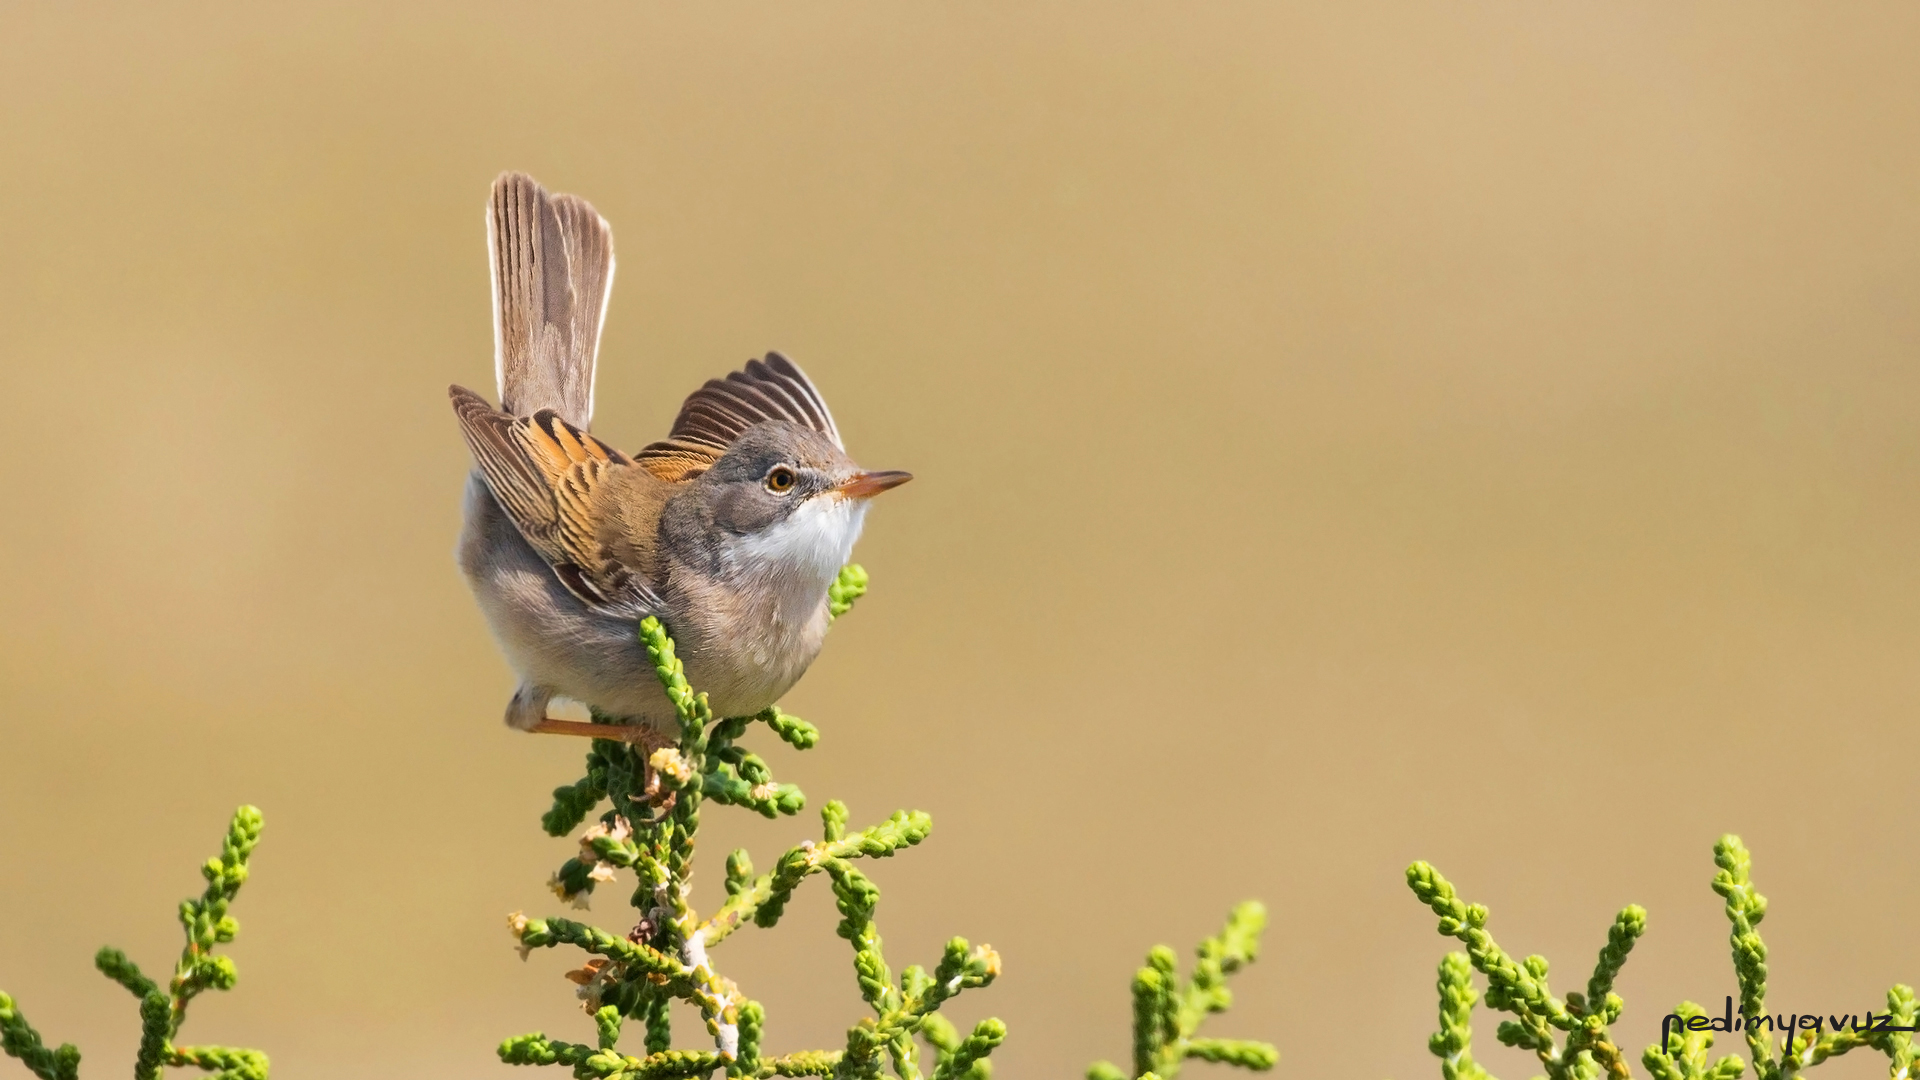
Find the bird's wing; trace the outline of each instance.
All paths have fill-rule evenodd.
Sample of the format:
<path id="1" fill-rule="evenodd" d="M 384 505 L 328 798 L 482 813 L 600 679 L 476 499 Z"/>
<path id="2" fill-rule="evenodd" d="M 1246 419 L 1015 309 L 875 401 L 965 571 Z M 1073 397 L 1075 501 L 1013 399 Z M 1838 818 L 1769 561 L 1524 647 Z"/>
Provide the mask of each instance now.
<path id="1" fill-rule="evenodd" d="M 611 470 L 634 466 L 634 461 L 546 409 L 524 417 L 502 413 L 474 392 L 454 385 L 449 393 L 468 445 L 492 495 L 531 546 L 551 565 L 560 581 L 583 602 L 607 613 L 634 617 L 659 611 L 662 603 L 650 584 L 635 570 L 609 555 L 596 532 L 593 504 Z"/>
<path id="2" fill-rule="evenodd" d="M 845 449 L 824 399 L 799 367 L 776 351 L 721 379 L 710 380 L 686 399 L 666 440 L 650 444 L 636 455 L 637 462 L 665 481 L 686 480 L 712 466 L 747 427 L 766 421 L 785 421 L 819 432 Z"/>

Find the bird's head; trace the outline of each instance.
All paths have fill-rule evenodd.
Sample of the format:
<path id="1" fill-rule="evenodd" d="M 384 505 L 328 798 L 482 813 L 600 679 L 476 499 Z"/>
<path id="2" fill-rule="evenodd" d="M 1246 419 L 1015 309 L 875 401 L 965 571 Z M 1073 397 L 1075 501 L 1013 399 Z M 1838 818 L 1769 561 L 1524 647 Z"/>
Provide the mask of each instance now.
<path id="1" fill-rule="evenodd" d="M 906 471 L 865 471 L 826 435 L 783 420 L 754 424 L 737 437 L 718 461 L 693 481 L 716 529 L 723 534 L 722 547 L 727 561 L 743 569 L 794 574 L 806 579 L 830 580 L 847 561 L 872 497 L 912 479 Z"/>

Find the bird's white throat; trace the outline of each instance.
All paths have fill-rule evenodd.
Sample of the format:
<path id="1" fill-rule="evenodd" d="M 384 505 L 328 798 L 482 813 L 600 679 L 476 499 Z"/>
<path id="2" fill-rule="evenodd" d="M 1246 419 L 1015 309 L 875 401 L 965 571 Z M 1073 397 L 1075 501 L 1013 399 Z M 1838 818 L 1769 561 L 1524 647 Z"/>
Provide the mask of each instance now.
<path id="1" fill-rule="evenodd" d="M 860 533 L 868 506 L 867 500 L 843 498 L 829 493 L 810 498 L 785 519 L 756 533 L 730 539 L 726 546 L 731 572 L 738 579 L 755 581 L 774 601 L 773 619 L 785 623 L 803 622 L 811 618 L 820 605 L 827 588 L 847 561 Z"/>

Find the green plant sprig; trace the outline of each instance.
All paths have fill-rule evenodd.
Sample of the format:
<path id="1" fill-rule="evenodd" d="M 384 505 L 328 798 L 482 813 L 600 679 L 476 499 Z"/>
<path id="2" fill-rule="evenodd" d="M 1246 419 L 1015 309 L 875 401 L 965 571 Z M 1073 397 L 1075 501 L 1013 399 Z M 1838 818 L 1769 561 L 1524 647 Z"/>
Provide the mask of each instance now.
<path id="1" fill-rule="evenodd" d="M 1536 954 L 1516 963 L 1485 930 L 1489 910 L 1483 905 L 1464 903 L 1447 880 L 1429 864 L 1417 861 L 1408 868 L 1406 878 L 1414 893 L 1440 917 L 1439 932 L 1465 943 L 1469 964 L 1489 980 L 1485 1004 L 1512 1014 L 1516 1020 L 1501 1023 L 1496 1033 L 1501 1043 L 1533 1051 L 1551 1080 L 1592 1080 L 1602 1069 L 1614 1080 L 1626 1080 L 1629 1070 L 1609 1032 L 1609 1025 L 1618 1019 L 1624 1003 L 1609 988 L 1632 947 L 1645 928 L 1645 911 L 1633 904 L 1618 913 L 1587 986 L 1595 1001 L 1574 993 L 1564 1000 L 1552 994 L 1548 983 L 1549 961 Z M 1567 1033 L 1562 1046 L 1555 1032 Z"/>
<path id="2" fill-rule="evenodd" d="M 1751 879 L 1751 855 L 1738 835 L 1724 834 L 1714 847 L 1716 871 L 1711 887 L 1726 901 L 1724 910 L 1730 925 L 1729 944 L 1739 990 L 1741 1017 L 1763 1016 L 1767 989 L 1767 948 L 1756 928 L 1766 915 L 1768 904 Z M 1914 1055 L 1911 1032 L 1836 1029 L 1829 1031 L 1807 1030 L 1779 1040 L 1777 1051 L 1772 1029 L 1748 1025 L 1744 1035 L 1753 1060 L 1756 1080 L 1789 1080 L 1801 1071 L 1857 1048 L 1868 1047 L 1889 1055 L 1891 1076 L 1909 1080 Z M 1912 1026 L 1915 1009 L 1913 989 L 1897 983 L 1887 991 L 1888 1011 L 1900 1026 Z M 1663 1055 L 1658 1045 L 1647 1048 L 1646 1061 Z"/>
<path id="3" fill-rule="evenodd" d="M 1249 1040 L 1198 1038 L 1194 1034 L 1207 1015 L 1227 1011 L 1233 1000 L 1225 978 L 1257 958 L 1260 936 L 1266 921 L 1265 908 L 1256 901 L 1246 901 L 1233 908 L 1222 931 L 1199 944 L 1194 971 L 1183 985 L 1178 977 L 1173 949 L 1156 945 L 1133 981 L 1134 1080 L 1175 1080 L 1184 1061 L 1191 1058 L 1224 1063 L 1262 1072 L 1275 1066 L 1279 1052 L 1270 1044 Z M 1111 1062 L 1099 1061 L 1087 1069 L 1087 1080 L 1125 1080 L 1127 1074 Z"/>
<path id="4" fill-rule="evenodd" d="M 1476 998 L 1471 972 L 1477 970 L 1487 979 L 1486 1004 L 1516 1016 L 1498 1026 L 1500 1042 L 1535 1051 L 1551 1080 L 1595 1080 L 1603 1072 L 1612 1080 L 1629 1080 L 1631 1072 L 1608 1030 L 1621 1016 L 1625 1004 L 1611 989 L 1634 944 L 1645 930 L 1646 911 L 1631 904 L 1617 915 L 1584 993 L 1570 992 L 1564 1001 L 1553 996 L 1547 984 L 1548 962 L 1538 955 L 1517 963 L 1486 933 L 1487 908 L 1461 901 L 1448 881 L 1426 862 L 1416 862 L 1407 869 L 1408 886 L 1440 917 L 1439 931 L 1466 944 L 1466 953 L 1449 953 L 1440 965 L 1440 1030 L 1429 1039 L 1429 1050 L 1441 1059 L 1442 1080 L 1492 1080 L 1471 1057 L 1471 1014 Z M 1767 949 L 1757 930 L 1768 905 L 1751 880 L 1751 856 L 1739 838 L 1728 833 L 1715 846 L 1714 891 L 1724 898 L 1742 1019 L 1765 1017 Z M 1862 1046 L 1888 1054 L 1892 1080 L 1912 1080 L 1915 1049 L 1911 1031 L 1805 1029 L 1776 1046 L 1770 1023 L 1741 1025 L 1755 1064 L 1755 1080 L 1791 1080 L 1799 1072 Z M 1701 1005 L 1684 1000 L 1672 1015 L 1681 1022 L 1677 1030 L 1663 1022 L 1663 1042 L 1646 1047 L 1640 1061 L 1655 1080 L 1737 1080 L 1747 1067 L 1741 1056 L 1729 1054 L 1710 1061 L 1714 1029 L 1692 1029 L 1690 1021 L 1707 1016 Z M 1913 1027 L 1917 1008 L 1913 988 L 1897 983 L 1886 994 L 1892 1026 Z"/>
<path id="5" fill-rule="evenodd" d="M 1429 1038 L 1429 1050 L 1441 1059 L 1443 1080 L 1492 1080 L 1490 1074 L 1473 1059 L 1471 1052 L 1471 1011 L 1479 996 L 1473 985 L 1471 961 L 1466 953 L 1451 952 L 1443 956 L 1438 969 L 1439 1015 L 1439 1031 Z"/>
<path id="6" fill-rule="evenodd" d="M 1709 1053 L 1715 1041 L 1712 1030 L 1668 1030 L 1665 1034 L 1666 1046 L 1650 1046 L 1643 1052 L 1642 1061 L 1655 1080 L 1735 1080 L 1745 1069 L 1745 1062 L 1738 1055 L 1725 1055 L 1709 1064 Z M 1674 1013 L 1684 1021 L 1705 1015 L 1705 1009 L 1691 1001 L 1682 1001 Z"/>
<path id="7" fill-rule="evenodd" d="M 777 782 L 765 761 L 739 744 L 758 721 L 795 749 L 811 749 L 819 740 L 818 729 L 773 707 L 749 717 L 717 718 L 706 695 L 691 686 L 665 627 L 648 617 L 637 631 L 677 717 L 679 731 L 671 745 L 642 748 L 614 738 L 593 740 L 582 779 L 558 788 L 541 825 L 551 836 L 567 836 L 605 802 L 610 807 L 579 837 L 580 851 L 552 876 L 556 894 L 582 908 L 597 886 L 628 870 L 638 879 L 631 901 L 639 919 L 631 932 L 616 933 L 569 919 L 511 916 L 509 925 L 522 951 L 568 945 L 589 954 L 587 965 L 570 974 L 595 1021 L 595 1044 L 560 1042 L 537 1032 L 506 1040 L 498 1050 L 504 1063 L 569 1067 L 576 1077 L 603 1080 L 669 1080 L 724 1071 L 730 1077 L 815 1076 L 870 1080 L 889 1065 L 900 1080 L 925 1080 L 916 1035 L 932 1049 L 932 1080 L 987 1080 L 989 1053 L 1005 1039 L 1004 1024 L 986 1019 L 964 1038 L 936 1011 L 957 993 L 990 984 L 1001 968 L 995 951 L 954 938 L 931 975 L 916 965 L 894 977 L 884 957 L 874 915 L 880 891 L 853 861 L 885 857 L 927 839 L 933 824 L 925 813 L 900 811 L 878 824 L 850 833 L 845 804 L 832 800 L 822 809 L 822 840 L 803 842 L 784 853 L 769 872 L 757 874 L 745 849 L 726 859 L 727 902 L 703 919 L 688 898 L 702 802 L 741 807 L 771 818 L 795 815 L 806 803 L 798 787 Z M 773 928 L 800 882 L 818 873 L 828 876 L 842 917 L 837 933 L 852 945 L 855 977 L 871 1014 L 849 1028 L 845 1049 L 765 1055 L 761 1048 L 765 1009 L 714 968 L 709 951 L 745 924 Z M 700 1012 L 712 1049 L 675 1049 L 667 1005 L 672 999 L 688 1002 Z M 867 574 L 848 565 L 829 590 L 829 617 L 842 616 L 867 589 Z M 618 1045 L 627 1018 L 644 1023 L 645 1056 L 622 1053 Z"/>
<path id="8" fill-rule="evenodd" d="M 140 1002 L 142 1036 L 136 1055 L 134 1080 L 158 1080 L 165 1067 L 194 1067 L 215 1075 L 213 1080 L 267 1080 L 270 1060 L 259 1050 L 214 1046 L 175 1046 L 173 1040 L 184 1023 L 190 1002 L 205 990 L 231 990 L 238 977 L 232 958 L 216 953 L 217 946 L 233 941 L 239 926 L 228 910 L 248 875 L 248 860 L 260 836 L 263 822 L 258 809 L 244 805 L 234 813 L 219 855 L 209 859 L 200 869 L 208 884 L 200 897 L 182 901 L 178 910 L 186 941 L 170 982 L 163 989 L 120 950 L 104 946 L 95 956 L 95 967 L 128 991 Z M 80 1050 L 68 1043 L 50 1051 L 7 994 L 0 993 L 0 1050 L 22 1061 L 40 1080 L 77 1080 Z"/>
<path id="9" fill-rule="evenodd" d="M 39 1033 L 18 1009 L 13 999 L 0 991 L 0 1050 L 19 1060 L 41 1080 L 76 1080 L 81 1054 L 77 1047 L 69 1043 L 52 1049 L 45 1046 Z"/>
<path id="10" fill-rule="evenodd" d="M 836 619 L 847 612 L 868 589 L 869 579 L 867 572 L 857 564 L 850 564 L 843 568 L 828 590 L 828 611 L 830 619 Z"/>

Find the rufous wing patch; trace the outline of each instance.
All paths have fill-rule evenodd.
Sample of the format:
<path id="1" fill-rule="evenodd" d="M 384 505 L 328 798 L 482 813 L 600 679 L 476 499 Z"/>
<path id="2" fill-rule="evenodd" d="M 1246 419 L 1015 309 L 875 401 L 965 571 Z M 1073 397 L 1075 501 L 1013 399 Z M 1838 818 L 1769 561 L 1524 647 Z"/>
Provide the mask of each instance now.
<path id="1" fill-rule="evenodd" d="M 555 570 L 556 576 L 579 598 L 592 605 L 624 610 L 659 605 L 649 585 L 602 549 L 595 526 L 594 501 L 609 471 L 635 465 L 633 460 L 545 408 L 525 418 L 502 413 L 472 392 L 456 386 L 449 391 L 466 440 L 491 493 L 526 540 Z"/>

